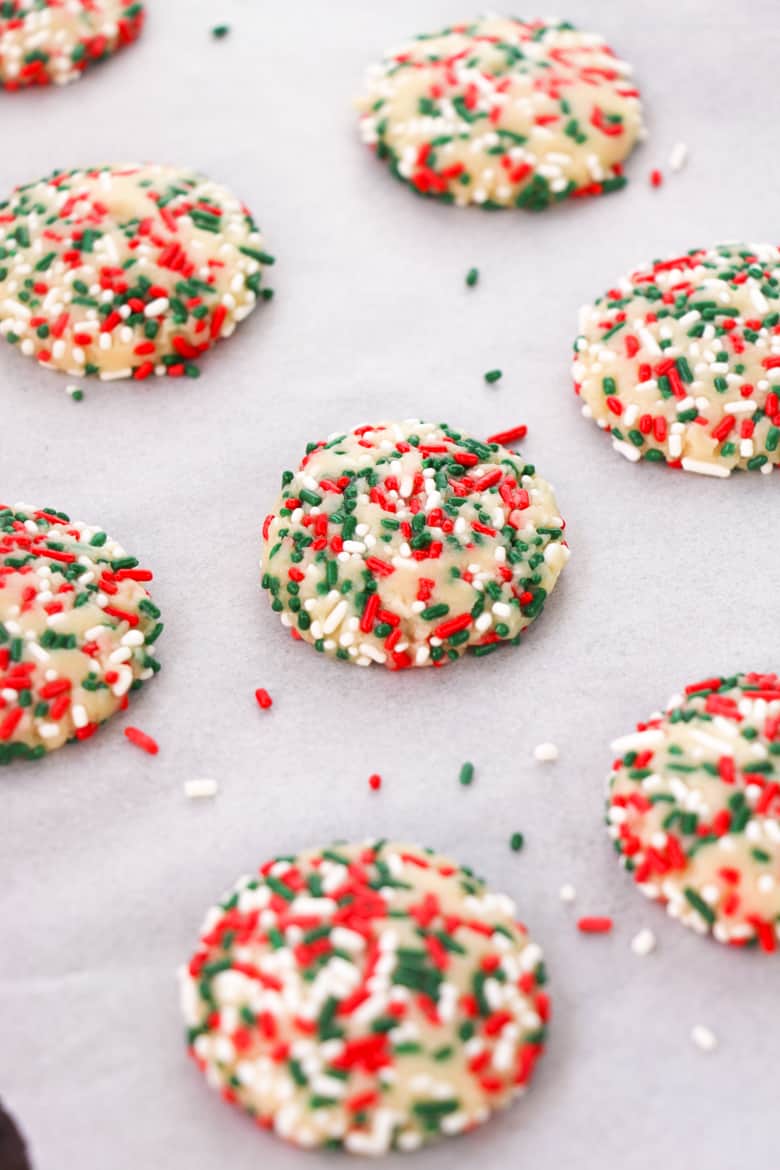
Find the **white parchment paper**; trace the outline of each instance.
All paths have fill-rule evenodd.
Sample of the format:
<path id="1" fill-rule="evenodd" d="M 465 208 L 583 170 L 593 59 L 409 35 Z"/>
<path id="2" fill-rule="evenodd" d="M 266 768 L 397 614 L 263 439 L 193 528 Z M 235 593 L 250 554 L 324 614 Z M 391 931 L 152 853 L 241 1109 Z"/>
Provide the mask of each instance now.
<path id="1" fill-rule="evenodd" d="M 149 158 L 197 166 L 231 187 L 253 208 L 277 257 L 276 296 L 204 363 L 201 380 L 86 386 L 85 402 L 73 403 L 61 378 L 4 347 L 0 355 L 0 499 L 52 505 L 105 527 L 156 572 L 155 598 L 164 610 L 163 674 L 91 742 L 0 774 L 0 1093 L 28 1133 L 38 1170 L 244 1170 L 332 1166 L 334 1158 L 300 1153 L 263 1134 L 209 1092 L 185 1054 L 173 973 L 191 952 L 204 910 L 243 872 L 275 853 L 343 837 L 383 834 L 420 840 L 449 852 L 512 894 L 549 960 L 554 1013 L 549 1050 L 527 1098 L 480 1133 L 407 1158 L 409 1170 L 463 1166 L 646 1170 L 772 1170 L 776 1165 L 778 965 L 769 957 L 731 952 L 689 934 L 640 897 L 615 861 L 601 822 L 610 743 L 687 682 L 714 672 L 777 668 L 778 475 L 718 482 L 624 462 L 579 414 L 568 375 L 578 307 L 639 261 L 727 238 L 779 238 L 778 70 L 780 13 L 774 0 L 570 1 L 562 15 L 604 34 L 637 69 L 651 136 L 628 163 L 629 189 L 601 200 L 574 202 L 543 214 L 464 212 L 416 199 L 360 146 L 350 105 L 365 66 L 387 46 L 469 14 L 443 0 L 268 3 L 263 0 L 149 0 L 149 25 L 141 43 L 67 90 L 0 96 L 0 190 L 65 166 Z M 545 613 L 521 648 L 435 672 L 357 671 L 323 659 L 286 636 L 258 587 L 259 528 L 284 468 L 297 462 L 307 440 L 359 422 L 416 415 L 445 420 L 483 436 L 524 421 L 531 428 L 524 450 L 556 487 L 574 555 Z M 611 937 L 579 937 L 573 922 L 583 913 L 612 913 L 617 925 Z M 132 721 L 161 742 L 154 760 L 126 744 L 121 732 Z M 221 785 L 215 802 L 187 802 L 182 783 L 206 775 Z M 630 938 L 645 925 L 658 934 L 658 952 L 641 961 L 630 952 Z M 697 1022 L 718 1033 L 719 1051 L 704 1056 L 688 1038 Z M 674 177 L 665 163 L 678 139 L 690 145 L 690 165 Z M 544 739 L 560 745 L 558 764 L 535 764 L 531 750 Z M 456 777 L 464 759 L 476 764 L 476 783 L 463 790 Z M 272 712 L 259 712 L 252 693 L 261 684 L 275 697 Z M 564 881 L 578 887 L 574 908 L 558 901 Z M 212 42 L 210 27 L 230 22 L 230 38 Z M 516 828 L 528 842 L 519 856 L 507 844 Z M 494 388 L 481 378 L 493 366 L 506 372 Z M 476 290 L 463 283 L 472 264 L 482 271 Z M 648 173 L 663 168 L 665 186 L 651 190 Z M 384 776 L 380 794 L 367 787 L 371 772 Z"/>

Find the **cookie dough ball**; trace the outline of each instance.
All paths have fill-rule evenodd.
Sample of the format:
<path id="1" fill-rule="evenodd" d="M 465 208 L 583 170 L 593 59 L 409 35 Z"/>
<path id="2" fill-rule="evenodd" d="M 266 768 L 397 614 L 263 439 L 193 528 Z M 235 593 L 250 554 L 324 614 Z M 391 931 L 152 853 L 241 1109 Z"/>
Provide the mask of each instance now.
<path id="1" fill-rule="evenodd" d="M 54 174 L 48 179 L 17 189 L 7 203 L 0 203 L 0 335 L 43 365 L 79 377 L 95 373 L 105 380 L 198 374 L 197 360 L 221 338 L 226 338 L 269 292 L 261 287 L 265 267 L 274 262 L 250 213 L 227 189 L 194 172 L 166 166 L 127 164 Z"/>
<path id="2" fill-rule="evenodd" d="M 631 461 L 650 460 L 711 476 L 728 477 L 735 467 L 769 473 L 780 460 L 780 250 L 774 245 L 727 244 L 639 267 L 593 304 L 582 309 L 573 370 L 576 390 L 583 400 L 583 413 L 612 435 L 614 448 Z"/>
<path id="3" fill-rule="evenodd" d="M 455 25 L 436 34 L 419 37 L 386 54 L 382 62 L 368 72 L 365 95 L 359 103 L 363 137 L 390 166 L 392 172 L 419 193 L 452 203 L 540 209 L 571 196 L 603 193 L 625 185 L 621 163 L 630 154 L 642 129 L 641 107 L 629 66 L 617 58 L 600 36 L 580 32 L 564 21 L 527 21 L 493 16 Z"/>
<path id="4" fill-rule="evenodd" d="M 127 696 L 160 668 L 150 650 L 162 630 L 160 614 L 144 586 L 153 576 L 101 529 L 74 522 L 62 513 L 20 505 L 13 507 L 0 506 L 0 764 L 40 757 L 74 739 L 88 739 L 106 719 L 127 704 Z"/>
<path id="5" fill-rule="evenodd" d="M 378 842 L 314 850 L 268 863 L 254 876 L 243 877 L 206 919 L 198 949 L 181 976 L 182 1001 L 192 1055 L 212 1086 L 282 1137 L 302 1147 L 337 1147 L 356 1154 L 380 1154 L 392 1148 L 409 1151 L 440 1135 L 453 1135 L 481 1124 L 523 1090 L 543 1049 L 549 1007 L 541 951 L 517 922 L 514 903 L 445 857 L 415 846 Z"/>
<path id="6" fill-rule="evenodd" d="M 758 944 L 765 951 L 775 951 L 780 933 L 780 680 L 777 675 L 755 673 L 713 678 L 688 686 L 683 695 L 674 697 L 665 713 L 655 715 L 612 745 L 617 754 L 611 777 L 607 818 L 610 834 L 623 863 L 645 895 L 666 905 L 671 915 L 700 933 L 710 932 L 718 941 L 738 946 Z"/>
<path id="7" fill-rule="evenodd" d="M 297 472 L 285 471 L 279 501 L 264 523 L 264 586 L 270 593 L 273 607 L 293 634 L 328 655 L 363 666 L 378 663 L 392 669 L 445 664 L 471 650 L 482 656 L 508 642 L 516 644 L 522 631 L 538 616 L 569 555 L 552 489 L 522 457 L 492 442 L 482 442 L 445 425 L 410 420 L 359 427 L 310 446 Z"/>
<path id="8" fill-rule="evenodd" d="M 144 19 L 144 5 L 138 0 L 0 0 L 0 87 L 15 91 L 32 85 L 65 84 L 77 80 L 89 65 L 105 60 L 140 35 Z"/>

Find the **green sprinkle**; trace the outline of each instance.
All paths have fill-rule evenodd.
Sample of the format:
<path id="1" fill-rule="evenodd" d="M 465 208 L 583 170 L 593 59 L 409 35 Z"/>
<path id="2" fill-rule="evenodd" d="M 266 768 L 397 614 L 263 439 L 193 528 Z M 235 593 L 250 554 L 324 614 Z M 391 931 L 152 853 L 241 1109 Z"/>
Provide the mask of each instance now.
<path id="1" fill-rule="evenodd" d="M 715 921 L 715 914 L 713 910 L 700 894 L 691 887 L 686 887 L 684 891 L 685 896 L 689 903 L 705 920 L 711 926 Z"/>
<path id="2" fill-rule="evenodd" d="M 486 383 L 493 384 L 499 381 L 503 375 L 503 371 L 499 369 L 493 369 L 488 371 L 484 375 L 484 379 Z"/>
<path id="3" fill-rule="evenodd" d="M 459 781 L 462 786 L 469 786 L 473 782 L 474 776 L 474 765 L 470 762 L 465 762 L 461 767 L 459 775 Z"/>

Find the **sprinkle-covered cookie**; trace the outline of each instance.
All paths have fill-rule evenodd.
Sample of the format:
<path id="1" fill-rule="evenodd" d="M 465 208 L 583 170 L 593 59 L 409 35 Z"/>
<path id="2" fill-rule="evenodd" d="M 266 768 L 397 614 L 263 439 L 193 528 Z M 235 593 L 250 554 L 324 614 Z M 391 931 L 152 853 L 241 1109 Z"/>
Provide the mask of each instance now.
<path id="1" fill-rule="evenodd" d="M 766 951 L 775 951 L 780 933 L 780 677 L 754 673 L 712 678 L 687 687 L 683 696 L 675 696 L 665 713 L 655 715 L 612 745 L 617 754 L 611 777 L 607 820 L 611 836 L 622 861 L 644 894 L 665 904 L 671 915 L 702 934 L 711 931 L 716 940 L 738 946 L 757 944 Z"/>
<path id="2" fill-rule="evenodd" d="M 581 310 L 573 373 L 577 392 L 583 400 L 583 413 L 612 435 L 614 448 L 631 461 L 650 460 L 712 476 L 727 477 L 735 467 L 769 473 L 780 460 L 780 249 L 773 245 L 727 244 L 639 267 L 591 305 Z"/>
<path id="3" fill-rule="evenodd" d="M 80 377 L 94 373 L 105 380 L 132 378 L 142 380 L 152 375 L 197 376 L 199 358 L 221 338 L 226 338 L 270 290 L 260 288 L 265 267 L 274 262 L 249 211 L 225 188 L 194 172 L 165 166 L 127 164 L 54 174 L 47 179 L 19 188 L 0 208 L 0 335 L 43 365 Z"/>
<path id="4" fill-rule="evenodd" d="M 367 425 L 310 445 L 297 472 L 285 471 L 279 500 L 264 524 L 263 584 L 287 628 L 321 652 L 363 666 L 376 662 L 392 669 L 445 664 L 471 650 L 482 656 L 508 642 L 516 644 L 522 631 L 538 616 L 569 555 L 552 489 L 522 457 L 493 442 L 483 442 L 445 425 L 410 420 Z"/>
<path id="5" fill-rule="evenodd" d="M 580 32 L 563 21 L 528 21 L 492 16 L 455 25 L 435 34 L 421 36 L 386 54 L 382 62 L 368 72 L 365 94 L 360 101 L 362 138 L 389 164 L 392 172 L 421 194 L 461 205 L 472 203 L 488 207 L 521 207 L 537 210 L 574 195 L 601 194 L 625 185 L 621 163 L 630 153 L 642 129 L 639 95 L 630 78 L 631 68 L 617 58 L 601 37 Z"/>
<path id="6" fill-rule="evenodd" d="M 150 650 L 162 630 L 160 614 L 144 586 L 153 576 L 101 529 L 74 522 L 62 513 L 20 505 L 13 507 L 0 506 L 0 765 L 19 759 L 36 759 L 74 739 L 87 739 L 101 723 L 127 704 L 127 696 L 160 668 Z"/>
<path id="7" fill-rule="evenodd" d="M 515 904 L 445 857 L 415 846 L 375 841 L 362 845 L 340 845 L 276 859 L 240 881 L 207 916 L 197 952 L 181 975 L 182 1003 L 192 1055 L 212 1086 L 254 1116 L 258 1123 L 299 1146 L 342 1148 L 354 1154 L 380 1154 L 392 1148 L 409 1151 L 438 1136 L 457 1134 L 480 1124 L 524 1089 L 543 1047 L 549 1009 L 541 951 L 515 919 Z"/>
<path id="8" fill-rule="evenodd" d="M 144 5 L 138 0 L 0 0 L 0 89 L 17 90 L 33 85 L 64 84 L 77 80 L 88 66 L 106 59 L 139 36 L 144 22 Z"/>

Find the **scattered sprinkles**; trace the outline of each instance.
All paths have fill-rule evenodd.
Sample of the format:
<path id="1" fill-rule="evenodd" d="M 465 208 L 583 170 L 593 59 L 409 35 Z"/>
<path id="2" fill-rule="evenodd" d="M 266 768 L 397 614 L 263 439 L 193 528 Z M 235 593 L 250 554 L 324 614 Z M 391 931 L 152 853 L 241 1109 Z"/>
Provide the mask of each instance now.
<path id="1" fill-rule="evenodd" d="M 718 1043 L 716 1035 L 707 1027 L 703 1025 L 695 1025 L 691 1031 L 691 1038 L 696 1047 L 705 1052 L 711 1052 L 717 1047 Z"/>
<path id="2" fill-rule="evenodd" d="M 145 588 L 153 576 L 101 529 L 88 526 L 50 508 L 0 505 L 0 765 L 19 759 L 36 759 L 74 739 L 88 739 L 108 717 L 127 705 L 128 695 L 160 669 L 151 649 L 163 630 L 159 612 Z"/>
<path id="3" fill-rule="evenodd" d="M 656 714 L 612 745 L 617 755 L 610 778 L 607 817 L 609 832 L 622 862 L 644 895 L 665 904 L 669 913 L 688 927 L 735 947 L 756 946 L 767 952 L 775 952 L 780 934 L 780 680 L 777 675 L 752 673 L 710 678 L 688 686 L 663 714 Z"/>
<path id="4" fill-rule="evenodd" d="M 537 745 L 534 749 L 534 757 L 537 762 L 556 762 L 559 756 L 559 751 L 556 745 L 550 742 L 544 742 Z"/>
<path id="5" fill-rule="evenodd" d="M 125 729 L 124 734 L 128 741 L 150 755 L 157 755 L 159 752 L 159 747 L 156 741 L 152 737 L 135 727 L 130 726 Z"/>
<path id="6" fill-rule="evenodd" d="M 0 87 L 13 92 L 30 86 L 61 85 L 78 80 L 89 66 L 105 60 L 119 49 L 133 42 L 141 33 L 144 20 L 144 5 L 138 0 L 72 0 L 68 4 L 58 0 L 0 0 Z"/>
<path id="7" fill-rule="evenodd" d="M 495 443 L 502 446 L 506 446 L 520 441 L 526 437 L 528 432 L 528 427 L 522 424 L 518 426 L 496 434 L 487 439 L 487 443 Z"/>
<path id="8" fill-rule="evenodd" d="M 212 1086 L 281 1137 L 301 1147 L 343 1148 L 354 1154 L 381 1154 L 394 1147 L 409 1152 L 436 1138 L 471 1130 L 525 1089 L 543 1049 L 549 1008 L 541 950 L 529 939 L 510 898 L 490 891 L 472 872 L 435 853 L 412 846 L 377 841 L 363 845 L 342 845 L 277 858 L 240 880 L 220 904 L 208 913 L 196 952 L 181 974 L 181 997 L 191 1055 Z"/>
<path id="9" fill-rule="evenodd" d="M 367 425 L 310 445 L 297 472 L 284 471 L 280 498 L 263 525 L 264 565 L 262 583 L 284 625 L 318 651 L 363 667 L 375 662 L 391 669 L 444 665 L 471 650 L 484 657 L 506 643 L 516 643 L 523 630 L 538 616 L 569 555 L 552 490 L 521 457 L 495 444 L 478 440 L 447 426 L 410 420 Z"/>
<path id="10" fill-rule="evenodd" d="M 656 939 L 654 933 L 649 929 L 646 928 L 639 931 L 632 940 L 631 945 L 632 952 L 639 957 L 645 957 L 655 950 L 656 946 Z"/>
<path id="11" fill-rule="evenodd" d="M 80 387 L 73 385 L 66 386 L 66 393 L 74 402 L 81 402 L 84 398 L 84 392 Z"/>
<path id="12" fill-rule="evenodd" d="M 631 67 L 619 60 L 600 37 L 577 31 L 567 22 L 490 17 L 452 26 L 439 33 L 418 37 L 392 52 L 368 72 L 365 97 L 359 102 L 363 138 L 390 167 L 391 172 L 419 194 L 459 205 L 476 204 L 487 208 L 516 207 L 539 210 L 569 197 L 606 193 L 626 185 L 621 165 L 634 146 L 642 127 L 639 94 L 630 79 Z"/>
<path id="13" fill-rule="evenodd" d="M 475 770 L 473 763 L 469 762 L 465 762 L 461 767 L 459 774 L 459 781 L 462 786 L 470 786 L 474 780 Z"/>
<path id="14" fill-rule="evenodd" d="M 209 799 L 215 797 L 219 790 L 219 784 L 213 779 L 204 778 L 188 780 L 184 784 L 184 791 L 187 798 L 192 800 L 203 799 Z"/>
<path id="15" fill-rule="evenodd" d="M 724 479 L 737 467 L 769 474 L 780 459 L 780 249 L 772 245 L 729 244 L 695 251 L 639 268 L 581 311 L 573 374 L 585 415 L 611 436 L 614 449 L 632 462 L 645 460 Z"/>
<path id="16" fill-rule="evenodd" d="M 503 371 L 499 369 L 493 369 L 484 373 L 484 379 L 489 385 L 497 382 L 503 377 Z"/>
<path id="17" fill-rule="evenodd" d="M 466 276 L 466 283 L 468 287 L 475 287 L 479 280 L 479 271 L 476 267 L 472 267 L 468 272 Z"/>
<path id="18" fill-rule="evenodd" d="M 0 202 L 0 336 L 43 365 L 75 376 L 98 375 L 104 380 L 199 376 L 198 360 L 219 340 L 228 337 L 269 291 L 262 287 L 263 272 L 275 259 L 266 252 L 263 238 L 247 209 L 224 188 L 191 171 L 152 165 L 126 165 L 62 172 L 16 190 L 6 202 Z"/>
<path id="19" fill-rule="evenodd" d="M 579 919 L 577 923 L 577 928 L 581 933 L 594 934 L 602 934 L 611 932 L 613 928 L 613 921 L 610 917 L 602 916 L 584 916 Z"/>
<path id="20" fill-rule="evenodd" d="M 669 159 L 669 167 L 674 172 L 679 172 L 686 164 L 688 157 L 688 148 L 686 144 L 682 142 L 677 142 L 672 150 Z"/>
<path id="21" fill-rule="evenodd" d="M 261 709 L 266 710 L 270 709 L 273 704 L 273 699 L 265 688 L 258 688 L 255 692 L 255 698 L 258 705 Z"/>

